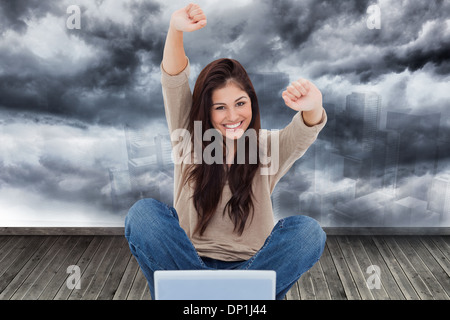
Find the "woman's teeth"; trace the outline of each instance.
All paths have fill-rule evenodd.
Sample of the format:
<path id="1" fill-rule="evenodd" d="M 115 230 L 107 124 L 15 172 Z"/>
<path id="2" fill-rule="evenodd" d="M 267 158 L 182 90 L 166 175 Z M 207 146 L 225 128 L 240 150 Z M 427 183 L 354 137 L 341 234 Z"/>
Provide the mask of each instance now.
<path id="1" fill-rule="evenodd" d="M 232 129 L 239 127 L 241 125 L 242 121 L 233 125 L 223 125 L 227 128 Z"/>

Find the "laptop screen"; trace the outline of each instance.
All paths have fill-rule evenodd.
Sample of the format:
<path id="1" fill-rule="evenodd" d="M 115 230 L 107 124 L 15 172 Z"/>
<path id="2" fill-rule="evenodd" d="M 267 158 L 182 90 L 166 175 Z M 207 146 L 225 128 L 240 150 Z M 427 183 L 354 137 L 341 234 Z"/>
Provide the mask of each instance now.
<path id="1" fill-rule="evenodd" d="M 263 270 L 184 270 L 180 271 L 172 270 L 170 271 L 157 271 L 154 273 L 155 289 L 155 299 L 158 300 L 275 300 L 276 275 L 275 271 Z"/>

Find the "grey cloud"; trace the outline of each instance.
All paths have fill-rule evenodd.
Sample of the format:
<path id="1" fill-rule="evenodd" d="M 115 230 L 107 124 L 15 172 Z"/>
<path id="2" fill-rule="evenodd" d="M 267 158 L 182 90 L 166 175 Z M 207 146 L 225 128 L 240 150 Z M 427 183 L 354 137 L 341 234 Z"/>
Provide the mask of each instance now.
<path id="1" fill-rule="evenodd" d="M 364 19 L 366 15 L 365 11 L 359 11 L 359 15 L 354 16 L 350 19 L 351 15 L 344 12 L 340 15 L 330 15 L 327 20 L 348 19 L 348 26 L 342 25 L 338 35 L 339 39 L 337 41 L 324 35 L 320 42 L 328 54 L 328 59 L 314 70 L 313 77 L 336 75 L 345 76 L 355 83 L 364 83 L 377 81 L 386 74 L 402 72 L 406 70 L 413 72 L 421 69 L 428 65 L 432 65 L 432 71 L 437 75 L 448 75 L 450 62 L 447 53 L 450 49 L 450 40 L 446 33 L 446 22 L 444 12 L 450 12 L 450 5 L 442 1 L 433 2 L 432 4 L 423 2 L 414 2 L 400 3 L 393 1 L 381 6 L 381 30 L 370 30 L 366 28 Z M 342 63 L 334 63 L 342 57 L 333 55 L 334 50 L 326 44 L 331 43 L 341 46 L 348 46 L 353 48 L 348 54 L 351 59 L 347 59 Z M 425 37 L 421 34 L 431 27 Z M 351 13 L 358 13 L 356 9 Z M 357 24 L 358 28 L 354 28 Z"/>
<path id="2" fill-rule="evenodd" d="M 102 189 L 109 183 L 108 176 L 103 167 L 87 167 L 74 164 L 63 158 L 54 158 L 45 155 L 40 158 L 39 164 L 33 164 L 19 161 L 16 163 L 6 165 L 0 161 L 0 186 L 8 186 L 18 188 L 36 194 L 46 200 L 57 199 L 71 203 L 84 203 L 92 205 L 102 209 L 111 209 L 111 202 L 110 198 L 102 193 Z M 74 184 L 82 182 L 86 186 L 90 188 L 72 189 L 66 189 L 60 186 L 65 181 L 69 181 L 72 179 L 76 180 Z"/>
<path id="3" fill-rule="evenodd" d="M 283 40 L 293 49 L 297 49 L 308 40 L 313 33 L 324 24 L 333 22 L 329 20 L 343 19 L 347 19 L 351 22 L 363 16 L 371 2 L 367 1 L 304 1 L 300 2 L 296 1 L 283 1 L 269 0 L 271 10 L 267 11 L 268 18 L 272 15 L 272 19 L 267 19 L 272 25 Z"/>
<path id="4" fill-rule="evenodd" d="M 0 3 L 0 34 L 3 33 L 3 30 L 12 29 L 17 32 L 24 33 L 27 29 L 27 25 L 24 20 L 31 18 L 39 18 L 44 16 L 48 13 L 52 13 L 63 14 L 64 10 L 62 10 L 51 1 L 39 1 L 17 0 L 2 0 Z"/>
<path id="5" fill-rule="evenodd" d="M 279 182 L 276 187 L 281 189 L 285 192 L 288 192 L 295 196 L 297 196 L 311 188 L 312 184 L 308 177 L 304 174 L 298 173 L 293 170 L 290 175 L 285 175 Z"/>
<path id="6" fill-rule="evenodd" d="M 46 113 L 82 120 L 88 123 L 96 123 L 111 125 L 140 122 L 156 115 L 162 116 L 162 99 L 160 86 L 157 82 L 142 90 L 139 78 L 145 77 L 140 69 L 145 60 L 151 72 L 159 72 L 159 62 L 161 61 L 164 35 L 160 32 L 157 18 L 160 11 L 160 5 L 152 2 L 146 2 L 142 4 L 132 3 L 129 8 L 139 17 L 130 25 L 126 26 L 111 21 L 103 22 L 93 19 L 84 19 L 82 30 L 67 30 L 73 37 L 77 37 L 87 44 L 98 48 L 103 55 L 79 68 L 78 72 L 69 75 L 55 73 L 53 68 L 61 66 L 52 65 L 52 61 L 45 61 L 26 51 L 17 53 L 7 49 L 0 50 L 0 59 L 6 66 L 0 74 L 0 107 L 17 111 L 24 110 Z M 18 2 L 7 12 L 11 18 L 18 19 L 27 12 L 50 13 L 54 11 L 53 6 L 42 4 L 37 11 L 32 5 L 22 8 Z"/>
<path id="7" fill-rule="evenodd" d="M 428 64 L 433 66 L 433 72 L 438 75 L 447 75 L 449 71 L 449 60 L 447 56 L 449 49 L 449 40 L 445 33 L 446 19 L 444 12 L 450 12 L 450 5 L 441 0 L 431 4 L 423 2 L 415 2 L 399 3 L 394 1 L 381 5 L 382 25 L 381 30 L 369 30 L 366 25 L 367 9 L 373 2 L 369 1 L 264 1 L 257 4 L 251 3 L 235 11 L 227 7 L 209 13 L 207 27 L 199 32 L 188 36 L 186 44 L 193 61 L 203 66 L 213 59 L 213 55 L 233 57 L 238 60 L 251 72 L 276 70 L 279 62 L 289 57 L 294 65 L 310 68 L 311 62 L 318 65 L 311 70 L 312 77 L 331 76 L 337 75 L 344 76 L 353 83 L 366 83 L 378 80 L 386 74 L 399 73 L 405 70 L 418 71 Z M 435 23 L 427 39 L 420 39 L 423 28 L 428 27 L 430 23 Z M 339 48 L 351 48 L 342 58 Z M 330 33 L 324 32 L 323 28 L 329 26 L 334 32 Z M 239 38 L 239 45 L 233 43 Z"/>

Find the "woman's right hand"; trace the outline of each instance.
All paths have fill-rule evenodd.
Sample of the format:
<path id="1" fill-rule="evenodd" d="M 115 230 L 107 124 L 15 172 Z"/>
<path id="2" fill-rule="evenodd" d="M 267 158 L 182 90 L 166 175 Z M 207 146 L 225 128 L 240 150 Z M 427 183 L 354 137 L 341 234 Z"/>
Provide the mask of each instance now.
<path id="1" fill-rule="evenodd" d="M 187 6 L 174 12 L 171 17 L 170 26 L 179 31 L 186 32 L 190 32 L 198 30 L 206 26 L 207 21 L 206 16 L 200 6 L 192 3 Z"/>

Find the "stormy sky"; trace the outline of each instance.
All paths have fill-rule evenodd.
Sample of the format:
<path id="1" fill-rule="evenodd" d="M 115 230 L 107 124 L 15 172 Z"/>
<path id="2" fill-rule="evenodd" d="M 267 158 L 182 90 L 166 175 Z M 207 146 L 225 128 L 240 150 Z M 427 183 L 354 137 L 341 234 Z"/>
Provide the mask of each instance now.
<path id="1" fill-rule="evenodd" d="M 123 126 L 144 127 L 154 133 L 167 133 L 160 84 L 160 66 L 165 38 L 171 13 L 189 2 L 183 1 L 125 1 L 109 0 L 61 1 L 1 0 L 0 5 L 0 224 L 28 223 L 43 220 L 59 211 L 54 221 L 72 221 L 106 224 L 115 219 L 109 204 L 108 168 L 126 166 L 126 151 Z M 450 93 L 449 89 L 450 67 L 450 3 L 446 1 L 336 1 L 296 0 L 286 1 L 254 0 L 208 1 L 198 1 L 208 16 L 208 24 L 204 29 L 185 35 L 185 48 L 191 62 L 191 85 L 205 64 L 222 56 L 238 59 L 251 74 L 280 72 L 291 81 L 301 77 L 312 80 L 323 93 L 325 103 L 334 104 L 338 110 L 345 110 L 346 96 L 354 92 L 374 91 L 382 97 L 382 117 L 387 111 L 408 108 L 417 112 L 440 112 L 439 137 L 443 139 L 450 137 Z M 281 97 L 272 96 L 261 111 L 264 128 L 283 127 L 295 113 L 283 105 Z M 66 11 L 71 4 L 81 8 L 81 29 L 68 29 L 65 24 L 70 15 Z M 376 3 L 380 9 L 381 29 L 367 28 L 367 8 Z M 299 192 L 307 190 L 311 183 L 300 183 Z M 255 81 L 256 90 L 261 84 Z"/>

